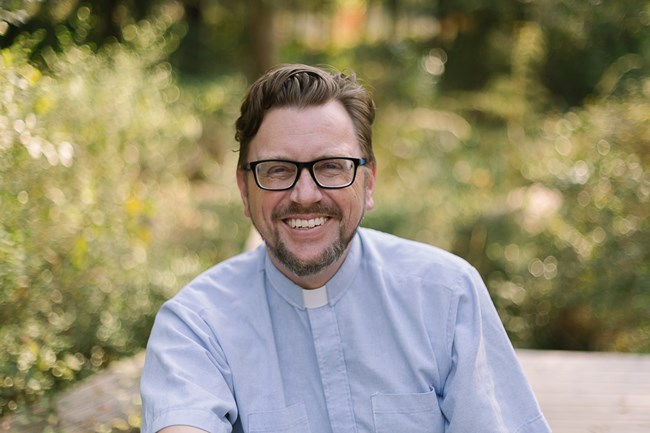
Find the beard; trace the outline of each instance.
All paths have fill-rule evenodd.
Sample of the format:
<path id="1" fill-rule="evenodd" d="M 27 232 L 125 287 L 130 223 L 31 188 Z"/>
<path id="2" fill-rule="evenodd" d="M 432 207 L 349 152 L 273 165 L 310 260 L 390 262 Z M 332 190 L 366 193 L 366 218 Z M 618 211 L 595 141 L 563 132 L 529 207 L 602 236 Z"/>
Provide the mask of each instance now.
<path id="1" fill-rule="evenodd" d="M 301 260 L 291 251 L 281 239 L 278 228 L 274 229 L 270 236 L 263 236 L 268 251 L 272 255 L 288 270 L 299 277 L 304 277 L 316 274 L 338 261 L 342 257 L 357 231 L 358 223 L 351 231 L 348 226 L 341 225 L 337 239 L 316 257 L 310 260 Z M 272 219 L 277 224 L 284 224 L 282 221 L 285 215 L 294 215 L 320 213 L 341 220 L 342 214 L 338 207 L 319 204 L 308 208 L 302 208 L 296 204 L 292 204 L 286 208 L 278 211 L 273 212 Z"/>
<path id="2" fill-rule="evenodd" d="M 335 242 L 324 250 L 319 256 L 312 260 L 304 261 L 297 258 L 286 246 L 279 238 L 276 231 L 275 237 L 277 241 L 274 245 L 267 242 L 267 248 L 277 259 L 281 263 L 290 271 L 299 277 L 303 277 L 316 274 L 339 260 L 347 248 L 353 237 L 356 230 L 346 237 L 341 227 L 338 237 Z"/>

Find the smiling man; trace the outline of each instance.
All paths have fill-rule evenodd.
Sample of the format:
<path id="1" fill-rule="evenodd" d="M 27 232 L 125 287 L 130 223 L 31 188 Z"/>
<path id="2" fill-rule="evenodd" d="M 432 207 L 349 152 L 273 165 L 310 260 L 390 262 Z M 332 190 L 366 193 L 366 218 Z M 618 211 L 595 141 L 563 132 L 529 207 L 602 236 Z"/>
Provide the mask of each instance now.
<path id="1" fill-rule="evenodd" d="M 143 401 L 143 432 L 185 433 L 208 432 L 327 433 L 550 432 L 528 385 L 482 281 L 475 270 L 463 260 L 436 248 L 359 227 L 365 211 L 372 209 L 376 171 L 371 129 L 375 112 L 374 102 L 354 77 L 302 65 L 286 65 L 271 70 L 252 85 L 244 101 L 236 125 L 236 137 L 240 144 L 237 180 L 245 212 L 265 242 L 257 249 L 222 262 L 198 277 L 161 308 L 151 334 L 141 386 Z"/>

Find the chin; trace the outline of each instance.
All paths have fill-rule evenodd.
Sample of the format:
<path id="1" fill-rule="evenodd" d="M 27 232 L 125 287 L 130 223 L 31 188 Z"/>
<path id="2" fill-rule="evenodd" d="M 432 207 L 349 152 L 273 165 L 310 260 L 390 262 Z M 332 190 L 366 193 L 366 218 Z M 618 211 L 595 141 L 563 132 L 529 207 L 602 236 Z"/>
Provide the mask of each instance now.
<path id="1" fill-rule="evenodd" d="M 270 250 L 277 260 L 281 264 L 292 273 L 300 277 L 315 275 L 327 269 L 339 260 L 345 251 L 346 245 L 339 240 L 332 245 L 324 249 L 317 255 L 310 255 L 309 257 L 299 256 L 293 253 L 284 243 L 280 243 L 276 246 L 270 248 Z"/>

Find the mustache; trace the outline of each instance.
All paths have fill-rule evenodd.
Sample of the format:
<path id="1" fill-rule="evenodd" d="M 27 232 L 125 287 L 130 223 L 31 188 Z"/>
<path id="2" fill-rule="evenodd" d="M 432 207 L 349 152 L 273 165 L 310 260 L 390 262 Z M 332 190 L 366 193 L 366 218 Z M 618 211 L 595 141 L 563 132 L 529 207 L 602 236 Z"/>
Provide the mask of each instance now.
<path id="1" fill-rule="evenodd" d="M 289 216 L 295 216 L 313 214 L 325 214 L 335 218 L 342 218 L 342 213 L 340 208 L 334 205 L 316 204 L 310 206 L 304 207 L 296 203 L 292 203 L 284 208 L 274 210 L 272 214 L 272 219 L 283 219 Z"/>

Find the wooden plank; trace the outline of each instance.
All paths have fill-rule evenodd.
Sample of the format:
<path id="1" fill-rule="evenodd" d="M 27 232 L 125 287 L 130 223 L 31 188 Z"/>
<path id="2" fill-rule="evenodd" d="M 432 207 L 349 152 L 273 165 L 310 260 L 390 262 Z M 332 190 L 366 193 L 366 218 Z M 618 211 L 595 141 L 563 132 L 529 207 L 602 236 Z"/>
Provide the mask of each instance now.
<path id="1" fill-rule="evenodd" d="M 608 353 L 517 350 L 518 356 L 545 415 L 555 433 L 650 433 L 650 355 Z"/>

